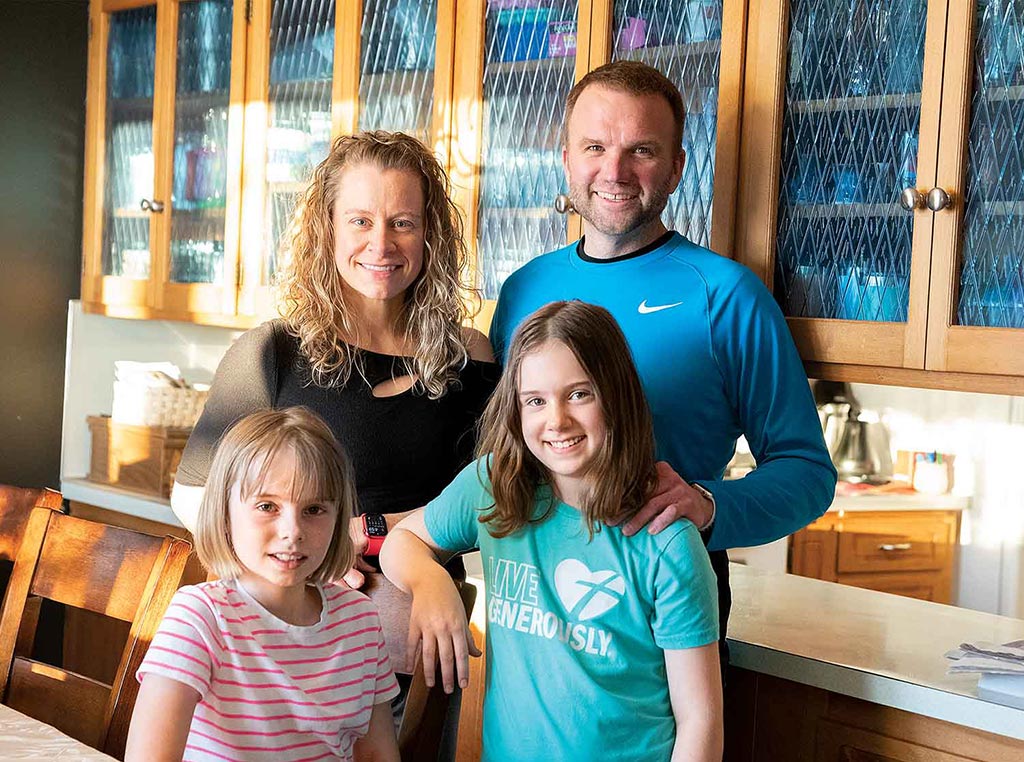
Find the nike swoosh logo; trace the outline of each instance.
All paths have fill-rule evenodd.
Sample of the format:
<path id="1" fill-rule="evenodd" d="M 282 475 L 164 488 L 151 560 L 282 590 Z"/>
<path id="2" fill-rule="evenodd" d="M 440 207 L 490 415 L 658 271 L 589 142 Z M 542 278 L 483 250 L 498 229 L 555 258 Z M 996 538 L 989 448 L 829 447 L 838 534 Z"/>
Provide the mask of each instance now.
<path id="1" fill-rule="evenodd" d="M 648 314 L 676 307 L 682 304 L 682 301 L 670 304 L 651 306 L 647 306 L 646 298 L 638 307 L 638 312 L 641 314 Z"/>

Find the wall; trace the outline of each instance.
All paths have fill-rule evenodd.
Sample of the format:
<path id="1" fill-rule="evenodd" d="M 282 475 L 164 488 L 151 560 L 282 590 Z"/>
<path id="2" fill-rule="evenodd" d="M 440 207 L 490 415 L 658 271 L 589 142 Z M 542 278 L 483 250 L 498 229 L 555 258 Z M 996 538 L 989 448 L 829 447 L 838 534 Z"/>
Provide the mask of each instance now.
<path id="1" fill-rule="evenodd" d="M 0 122 L 0 359 L 0 483 L 58 487 L 67 300 L 78 297 L 80 281 L 85 94 L 88 8 L 85 0 L 0 0 L 0 83 L 4 114 Z"/>
<path id="2" fill-rule="evenodd" d="M 1024 398 L 856 384 L 853 392 L 863 408 L 877 411 L 890 431 L 891 449 L 934 451 L 954 454 L 954 493 L 971 496 L 971 508 L 964 513 L 956 603 L 960 606 L 1015 617 L 1024 617 L 1024 484 L 1022 462 L 1024 455 Z"/>

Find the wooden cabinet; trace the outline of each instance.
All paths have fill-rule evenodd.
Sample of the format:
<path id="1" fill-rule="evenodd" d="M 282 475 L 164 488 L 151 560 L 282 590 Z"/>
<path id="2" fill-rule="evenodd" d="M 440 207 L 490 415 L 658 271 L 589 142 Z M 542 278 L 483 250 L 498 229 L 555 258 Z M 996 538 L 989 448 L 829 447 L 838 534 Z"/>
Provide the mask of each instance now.
<path id="1" fill-rule="evenodd" d="M 1024 192 L 1018 143 L 1024 128 L 1024 64 L 1018 16 L 1000 11 L 1001 4 L 937 0 L 902 0 L 898 2 L 778 0 L 749 5 L 749 43 L 746 67 L 736 255 L 764 278 L 782 306 L 808 369 L 815 377 L 1020 394 L 1024 387 Z"/>
<path id="2" fill-rule="evenodd" d="M 1024 742 L 972 729 L 734 667 L 730 671 L 726 687 L 726 743 L 725 762 L 775 762 L 779 760 L 798 760 L 812 762 L 1000 762 L 1019 759 L 1024 751 Z"/>
<path id="3" fill-rule="evenodd" d="M 295 202 L 333 137 L 360 129 L 403 130 L 431 145 L 450 172 L 484 295 L 493 301 L 505 277 L 528 259 L 580 236 L 580 220 L 554 210 L 554 197 L 566 190 L 561 162 L 561 120 L 567 91 L 590 69 L 616 58 L 643 60 L 661 69 L 681 88 L 688 112 L 684 138 L 687 160 L 681 185 L 670 201 L 666 220 L 693 240 L 726 255 L 732 254 L 746 2 L 667 0 L 640 4 L 622 0 L 375 0 L 320 2 L 297 0 L 92 0 L 86 174 L 83 299 L 87 310 L 124 317 L 163 318 L 245 327 L 274 314 L 271 288 Z"/>
<path id="4" fill-rule="evenodd" d="M 959 535 L 960 512 L 954 510 L 916 511 L 840 511 L 830 512 L 791 537 L 789 571 L 794 574 L 941 603 L 951 603 L 956 552 Z"/>

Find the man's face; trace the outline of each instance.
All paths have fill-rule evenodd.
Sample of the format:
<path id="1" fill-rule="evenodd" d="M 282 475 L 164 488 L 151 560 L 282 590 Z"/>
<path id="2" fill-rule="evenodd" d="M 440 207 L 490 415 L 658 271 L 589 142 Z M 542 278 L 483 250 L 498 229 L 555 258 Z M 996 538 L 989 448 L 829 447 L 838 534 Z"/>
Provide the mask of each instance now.
<path id="1" fill-rule="evenodd" d="M 579 95 L 567 126 L 566 146 L 563 150 L 563 162 L 570 188 L 570 200 L 586 223 L 585 234 L 592 235 L 596 232 L 613 239 L 641 239 L 652 230 L 658 236 L 663 229 L 660 216 L 681 177 L 685 155 L 675 144 L 676 129 L 671 108 L 665 99 L 656 95 L 638 96 L 592 84 Z"/>

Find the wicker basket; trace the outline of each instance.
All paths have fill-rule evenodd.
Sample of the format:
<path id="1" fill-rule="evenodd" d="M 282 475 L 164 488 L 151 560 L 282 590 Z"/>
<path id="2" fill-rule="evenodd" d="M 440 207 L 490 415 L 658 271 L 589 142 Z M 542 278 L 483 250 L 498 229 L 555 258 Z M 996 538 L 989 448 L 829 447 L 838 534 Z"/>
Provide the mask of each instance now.
<path id="1" fill-rule="evenodd" d="M 150 387 L 115 380 L 111 420 L 117 423 L 138 426 L 152 426 L 182 428 L 192 427 L 199 418 L 209 391 L 192 388 L 164 387 Z"/>

